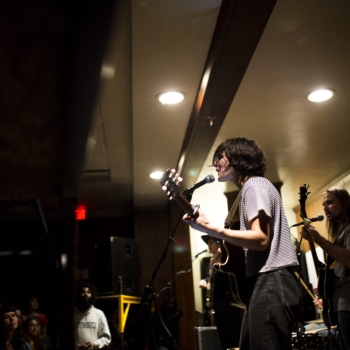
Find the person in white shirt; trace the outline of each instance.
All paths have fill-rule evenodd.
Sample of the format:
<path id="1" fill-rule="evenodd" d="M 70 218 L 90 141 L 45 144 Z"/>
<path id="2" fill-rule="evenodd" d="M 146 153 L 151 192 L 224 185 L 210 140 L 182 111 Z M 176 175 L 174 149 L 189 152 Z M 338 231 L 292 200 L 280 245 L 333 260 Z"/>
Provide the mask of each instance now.
<path id="1" fill-rule="evenodd" d="M 77 345 L 77 349 L 82 350 L 100 349 L 108 346 L 111 341 L 111 334 L 109 329 L 107 320 L 103 311 L 96 308 L 93 305 L 96 299 L 96 290 L 93 284 L 86 282 L 82 282 L 77 285 L 76 294 L 75 327 L 75 340 Z"/>

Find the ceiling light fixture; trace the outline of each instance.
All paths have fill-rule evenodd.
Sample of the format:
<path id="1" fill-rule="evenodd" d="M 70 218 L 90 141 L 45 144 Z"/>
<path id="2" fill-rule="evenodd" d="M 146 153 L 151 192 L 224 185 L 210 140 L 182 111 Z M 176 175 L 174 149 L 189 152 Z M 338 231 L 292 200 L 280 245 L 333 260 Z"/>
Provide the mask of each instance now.
<path id="1" fill-rule="evenodd" d="M 307 95 L 307 99 L 312 102 L 322 102 L 327 100 L 333 97 L 335 91 L 330 89 L 320 89 L 312 92 Z"/>
<path id="2" fill-rule="evenodd" d="M 165 104 L 176 104 L 181 102 L 184 100 L 185 94 L 181 92 L 177 91 L 169 91 L 167 92 L 162 93 L 158 95 L 157 96 L 158 100 L 164 105 Z"/>
<path id="3" fill-rule="evenodd" d="M 155 179 L 161 179 L 162 175 L 163 177 L 164 172 L 162 171 L 156 171 L 150 174 L 150 178 Z"/>

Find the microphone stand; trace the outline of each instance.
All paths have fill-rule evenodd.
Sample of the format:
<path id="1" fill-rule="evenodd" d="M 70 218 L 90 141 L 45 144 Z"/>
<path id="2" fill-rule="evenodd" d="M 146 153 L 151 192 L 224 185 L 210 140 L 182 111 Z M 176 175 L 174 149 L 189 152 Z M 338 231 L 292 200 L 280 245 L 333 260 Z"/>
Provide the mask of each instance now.
<path id="1" fill-rule="evenodd" d="M 182 215 L 181 215 L 173 231 L 172 236 L 168 237 L 168 241 L 166 246 L 155 270 L 152 275 L 151 280 L 149 284 L 145 286 L 144 291 L 144 293 L 141 299 L 141 309 L 137 318 L 139 318 L 140 315 L 144 305 L 147 300 L 148 304 L 154 300 L 153 286 L 153 283 L 157 274 L 162 263 L 165 259 L 170 245 L 175 243 L 175 239 L 173 237 L 176 230 L 182 218 Z M 186 198 L 190 201 L 191 201 L 194 190 L 194 189 L 187 194 L 183 193 Z M 152 308 L 152 306 L 149 307 Z"/>
<path id="2" fill-rule="evenodd" d="M 154 343 L 156 349 L 157 347 L 156 339 L 154 338 L 154 334 L 152 318 L 152 305 L 156 298 L 161 292 L 156 295 L 153 290 L 153 283 L 159 270 L 162 263 L 165 259 L 170 245 L 176 243 L 173 237 L 176 230 L 183 216 L 181 215 L 173 231 L 172 236 L 168 237 L 168 241 L 163 253 L 157 266 L 155 270 L 152 275 L 150 283 L 144 287 L 144 292 L 140 303 L 141 307 L 137 319 L 139 319 L 145 304 L 147 301 L 149 316 L 149 324 L 151 328 L 151 334 L 153 335 L 152 340 Z M 183 191 L 182 193 L 190 203 L 191 201 L 192 197 L 195 187 L 186 193 Z M 189 264 L 184 268 L 188 268 L 192 263 L 200 254 L 204 253 L 204 251 L 195 256 L 195 258 L 189 262 Z M 180 273 L 185 273 L 180 271 L 174 279 L 176 279 Z"/>
<path id="3" fill-rule="evenodd" d="M 191 271 L 191 266 L 194 260 L 195 260 L 199 257 L 198 256 L 208 251 L 206 249 L 201 252 L 197 253 L 186 266 L 176 273 L 174 277 L 167 283 L 165 287 L 160 290 L 155 296 L 154 300 L 156 300 L 164 291 L 168 291 L 170 294 L 171 286 L 176 279 L 182 274 L 187 273 Z M 164 321 L 160 311 L 158 308 L 156 308 L 159 316 L 159 318 L 166 332 L 170 338 L 173 344 L 173 348 L 177 348 L 177 343 L 176 341 L 169 330 Z M 184 313 L 180 310 L 177 314 L 181 316 Z"/>
<path id="4" fill-rule="evenodd" d="M 194 190 L 193 188 L 191 191 L 182 191 L 181 194 L 185 196 L 189 203 L 190 202 L 191 202 Z"/>

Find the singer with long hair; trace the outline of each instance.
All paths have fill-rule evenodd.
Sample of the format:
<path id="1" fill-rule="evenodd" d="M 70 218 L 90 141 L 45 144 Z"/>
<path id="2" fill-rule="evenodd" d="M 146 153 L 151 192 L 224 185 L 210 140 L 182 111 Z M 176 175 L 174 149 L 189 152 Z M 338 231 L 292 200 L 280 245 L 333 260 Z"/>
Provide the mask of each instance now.
<path id="1" fill-rule="evenodd" d="M 323 195 L 323 201 L 322 203 L 327 220 L 328 239 L 324 237 L 316 230 L 312 227 L 302 227 L 301 236 L 309 241 L 312 241 L 319 245 L 328 255 L 336 261 L 334 269 L 335 277 L 333 283 L 334 293 L 331 301 L 333 310 L 336 314 L 337 321 L 338 339 L 341 350 L 350 349 L 350 196 L 347 190 L 341 187 L 330 187 Z M 313 301 L 318 308 L 322 308 L 322 303 L 318 300 Z"/>

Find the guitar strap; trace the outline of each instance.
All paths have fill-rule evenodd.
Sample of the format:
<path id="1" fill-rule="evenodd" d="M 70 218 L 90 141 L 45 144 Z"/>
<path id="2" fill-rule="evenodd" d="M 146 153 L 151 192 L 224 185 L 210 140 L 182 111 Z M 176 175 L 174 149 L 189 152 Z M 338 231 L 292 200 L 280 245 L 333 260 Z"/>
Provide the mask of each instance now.
<path id="1" fill-rule="evenodd" d="M 229 212 L 225 220 L 225 228 L 230 228 L 234 221 L 236 221 L 235 219 L 235 215 L 238 208 L 239 210 L 239 205 L 241 197 L 241 192 L 240 190 L 232 206 L 231 207 Z"/>

